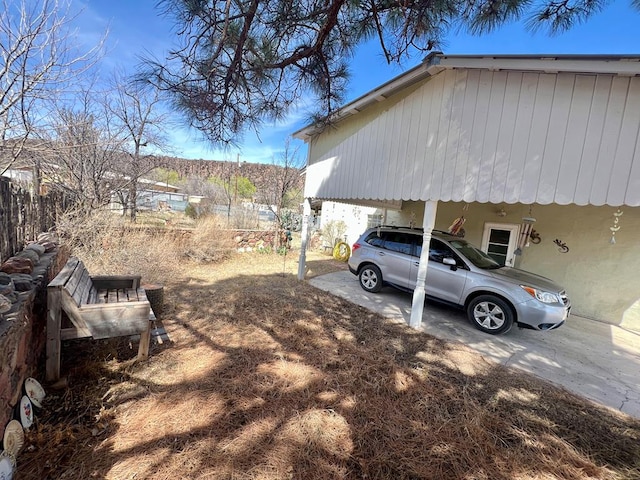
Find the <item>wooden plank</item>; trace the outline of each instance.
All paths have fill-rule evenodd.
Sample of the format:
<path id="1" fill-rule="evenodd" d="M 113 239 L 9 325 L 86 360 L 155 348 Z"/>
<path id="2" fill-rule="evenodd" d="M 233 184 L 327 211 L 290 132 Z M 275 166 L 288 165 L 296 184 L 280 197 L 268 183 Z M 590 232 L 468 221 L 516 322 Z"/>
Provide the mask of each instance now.
<path id="1" fill-rule="evenodd" d="M 106 299 L 107 303 L 117 303 L 117 291 L 112 289 L 110 289 L 109 291 L 108 289 L 107 297 Z"/>
<path id="2" fill-rule="evenodd" d="M 146 292 L 144 288 L 138 288 L 137 291 L 137 296 L 140 302 L 141 301 L 146 302 L 148 301 L 148 296 L 147 298 Z"/>
<path id="3" fill-rule="evenodd" d="M 106 298 L 108 291 L 103 289 L 99 290 L 98 291 L 97 299 L 95 303 L 99 304 L 103 304 L 106 303 Z"/>
<path id="4" fill-rule="evenodd" d="M 79 284 L 75 290 L 72 295 L 78 306 L 82 305 L 87 303 L 90 290 L 92 287 L 91 279 L 88 272 L 84 270 Z"/>
<path id="5" fill-rule="evenodd" d="M 141 275 L 101 275 L 99 276 L 92 276 L 93 283 L 98 290 L 103 289 L 115 289 L 138 288 L 140 283 Z"/>
<path id="6" fill-rule="evenodd" d="M 138 334 L 142 333 L 147 328 L 150 306 L 148 302 L 130 302 L 126 303 L 120 303 L 108 304 L 100 308 L 83 309 L 81 312 L 83 319 L 92 335 L 96 339 Z"/>
<path id="7" fill-rule="evenodd" d="M 60 336 L 61 316 L 61 292 L 56 288 L 49 288 L 47 294 L 47 330 L 46 353 L 46 381 L 57 381 L 60 377 L 60 354 L 61 340 Z"/>
<path id="8" fill-rule="evenodd" d="M 69 328 L 65 328 L 60 331 L 61 340 L 75 339 L 84 338 L 91 338 L 90 333 L 82 330 L 76 329 L 74 326 Z"/>
<path id="9" fill-rule="evenodd" d="M 73 325 L 76 329 L 83 332 L 83 336 L 92 336 L 82 316 L 79 308 L 76 304 L 74 300 L 70 297 L 66 291 L 63 291 L 61 298 L 61 306 L 67 315 L 69 319 Z"/>
<path id="10" fill-rule="evenodd" d="M 96 289 L 92 286 L 90 290 L 87 302 L 89 304 L 93 304 L 97 303 L 98 297 L 98 293 Z"/>
<path id="11" fill-rule="evenodd" d="M 67 282 L 64 287 L 67 292 L 72 296 L 73 296 L 76 290 L 80 284 L 82 280 L 83 275 L 86 275 L 87 273 L 85 268 L 81 261 L 79 261 L 76 268 L 70 276 Z"/>
<path id="12" fill-rule="evenodd" d="M 65 285 L 73 271 L 75 271 L 76 267 L 79 262 L 79 259 L 75 257 L 71 257 L 65 265 L 51 282 L 49 282 L 48 287 L 62 287 Z"/>
<path id="13" fill-rule="evenodd" d="M 150 343 L 152 322 L 147 318 L 147 328 L 141 333 L 137 358 L 139 360 L 144 360 L 148 359 Z"/>

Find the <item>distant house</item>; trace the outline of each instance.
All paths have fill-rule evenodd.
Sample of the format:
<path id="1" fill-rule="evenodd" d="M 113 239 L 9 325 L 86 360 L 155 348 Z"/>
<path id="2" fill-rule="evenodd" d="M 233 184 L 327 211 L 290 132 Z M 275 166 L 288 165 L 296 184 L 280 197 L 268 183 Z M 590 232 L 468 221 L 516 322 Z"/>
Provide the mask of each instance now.
<path id="1" fill-rule="evenodd" d="M 308 202 L 329 201 L 376 208 L 376 214 L 384 217 L 384 223 L 447 230 L 455 220 L 464 217 L 464 236 L 502 262 L 552 278 L 566 287 L 573 304 L 573 313 L 640 331 L 640 208 L 640 56 L 616 56 L 446 55 L 435 52 L 421 64 L 339 109 L 330 129 L 310 124 L 293 134 L 308 144 L 305 197 Z"/>

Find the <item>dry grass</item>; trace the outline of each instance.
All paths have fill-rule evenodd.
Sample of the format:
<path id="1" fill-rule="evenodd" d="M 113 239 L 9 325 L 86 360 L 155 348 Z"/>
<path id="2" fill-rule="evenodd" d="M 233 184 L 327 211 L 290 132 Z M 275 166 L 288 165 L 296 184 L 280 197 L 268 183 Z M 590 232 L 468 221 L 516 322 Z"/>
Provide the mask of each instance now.
<path id="1" fill-rule="evenodd" d="M 412 330 L 296 280 L 297 253 L 285 256 L 245 254 L 206 264 L 191 262 L 184 254 L 184 241 L 164 236 L 161 248 L 153 236 L 125 254 L 110 248 L 100 257 L 84 258 L 90 269 L 124 273 L 137 258 L 154 265 L 134 264 L 165 286 L 165 314 L 162 321 L 173 343 L 152 346 L 150 360 L 137 365 L 132 361 L 137 347 L 126 339 L 96 342 L 78 341 L 64 344 L 62 366 L 69 386 L 50 391 L 35 427 L 27 436 L 28 449 L 19 456 L 19 479 L 355 479 L 640 479 L 640 422 L 579 398 L 531 376 L 489 363 L 469 350 Z M 309 275 L 317 275 L 346 265 L 310 252 Z"/>

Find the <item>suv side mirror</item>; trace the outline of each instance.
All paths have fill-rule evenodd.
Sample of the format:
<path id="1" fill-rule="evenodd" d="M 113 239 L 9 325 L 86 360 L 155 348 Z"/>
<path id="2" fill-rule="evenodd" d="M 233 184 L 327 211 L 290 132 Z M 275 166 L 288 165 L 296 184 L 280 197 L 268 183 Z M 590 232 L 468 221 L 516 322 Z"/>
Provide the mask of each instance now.
<path id="1" fill-rule="evenodd" d="M 446 257 L 442 259 L 443 264 L 448 265 L 451 267 L 451 270 L 456 271 L 457 269 L 457 263 L 455 259 L 450 257 Z"/>

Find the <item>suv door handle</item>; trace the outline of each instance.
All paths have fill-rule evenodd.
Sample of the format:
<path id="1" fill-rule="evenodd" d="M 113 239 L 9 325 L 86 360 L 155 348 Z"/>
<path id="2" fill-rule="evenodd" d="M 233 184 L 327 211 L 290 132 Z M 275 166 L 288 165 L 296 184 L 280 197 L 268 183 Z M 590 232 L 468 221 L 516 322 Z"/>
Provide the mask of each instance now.
<path id="1" fill-rule="evenodd" d="M 378 255 L 381 256 L 385 256 L 385 253 L 383 252 L 378 252 Z"/>

